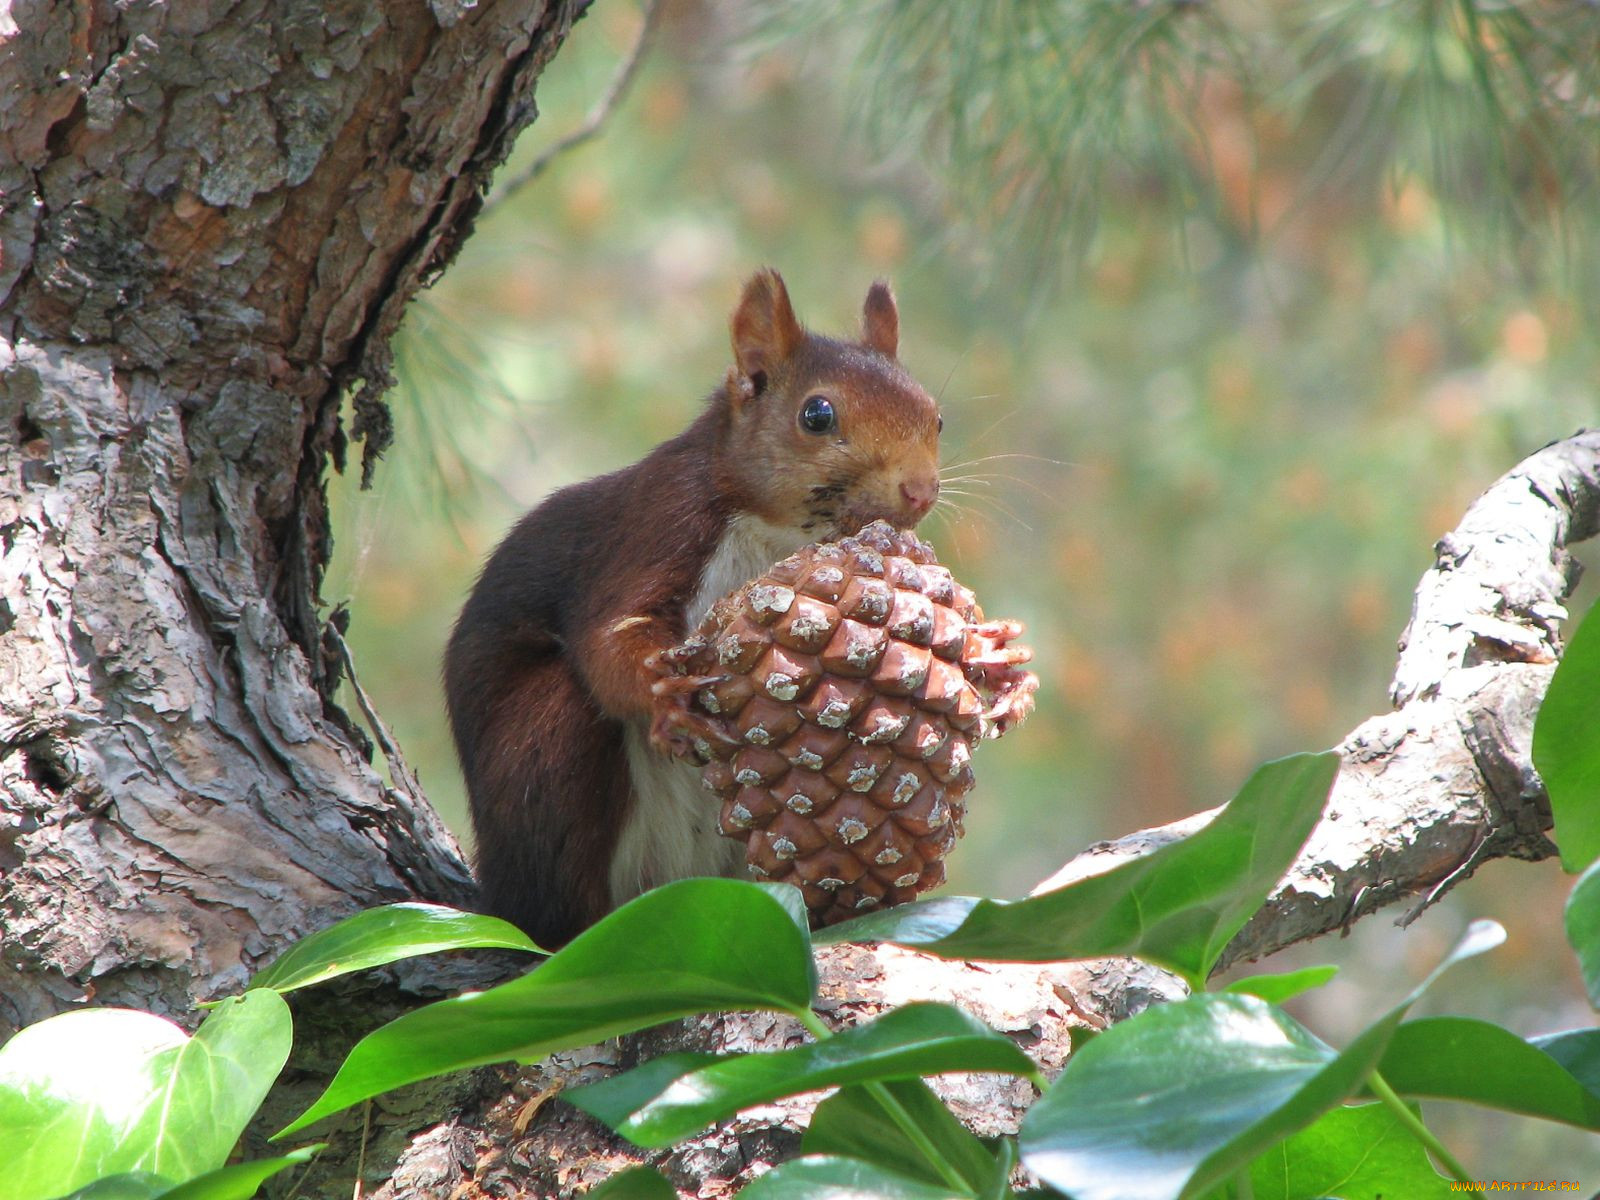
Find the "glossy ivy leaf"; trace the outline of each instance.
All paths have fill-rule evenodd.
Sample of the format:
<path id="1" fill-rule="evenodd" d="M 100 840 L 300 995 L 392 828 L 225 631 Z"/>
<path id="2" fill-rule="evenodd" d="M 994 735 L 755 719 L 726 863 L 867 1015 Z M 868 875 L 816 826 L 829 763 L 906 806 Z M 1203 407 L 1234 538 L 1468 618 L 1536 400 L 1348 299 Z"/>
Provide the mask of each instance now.
<path id="1" fill-rule="evenodd" d="M 467 949 L 504 949 L 543 953 L 522 931 L 502 919 L 439 905 L 419 903 L 400 903 L 364 910 L 299 941 L 253 979 L 250 986 L 286 992 L 355 972 L 430 953 Z"/>
<path id="2" fill-rule="evenodd" d="M 807 1155 L 827 1155 L 866 1160 L 895 1173 L 938 1187 L 947 1183 L 941 1170 L 930 1160 L 923 1145 L 909 1135 L 890 1109 L 891 1105 L 920 1131 L 945 1165 L 954 1170 L 974 1194 L 980 1194 L 1000 1172 L 997 1160 L 979 1139 L 967 1129 L 921 1079 L 885 1083 L 881 1087 L 847 1086 L 817 1106 L 800 1146 Z"/>
<path id="3" fill-rule="evenodd" d="M 965 932 L 965 924 L 981 907 L 992 906 L 1010 911 L 1031 901 L 1008 901 L 965 896 L 938 896 L 901 905 L 842 921 L 813 932 L 813 939 L 817 944 L 892 942 L 939 955 L 947 941 Z M 1000 938 L 992 938 L 993 952 L 987 961 L 1007 961 L 1002 954 L 1007 947 Z M 1027 942 L 1015 949 L 1023 953 L 1031 951 L 1034 944 Z M 952 953 L 945 957 L 960 957 Z"/>
<path id="4" fill-rule="evenodd" d="M 0 1052 L 0 1127 L 17 1146 L 0 1175 L 0 1200 L 54 1197 L 104 1176 L 145 1171 L 174 1185 L 221 1167 L 286 1061 L 293 1029 L 286 1003 L 273 991 L 254 990 L 218 1004 L 191 1039 L 177 1025 L 148 1013 L 116 1009 L 91 1009 L 69 1012 L 22 1030 Z"/>
<path id="5" fill-rule="evenodd" d="M 1290 972 L 1275 974 L 1257 974 L 1234 980 L 1221 990 L 1228 993 L 1253 995 L 1279 1005 L 1284 1001 L 1302 993 L 1325 985 L 1337 975 L 1339 967 L 1332 965 L 1317 965 Z"/>
<path id="6" fill-rule="evenodd" d="M 275 1158 L 248 1162 L 222 1168 L 185 1183 L 163 1195 L 160 1200 L 249 1200 L 257 1194 L 262 1183 L 290 1167 L 305 1163 L 324 1148 L 324 1144 L 318 1143 Z"/>
<path id="7" fill-rule="evenodd" d="M 770 895 L 781 904 L 809 942 L 811 934 L 810 927 L 810 914 L 803 894 L 798 886 L 789 883 L 755 882 L 751 884 Z"/>
<path id="8" fill-rule="evenodd" d="M 1037 1075 L 1035 1064 L 1007 1038 L 956 1007 L 934 1003 L 912 1003 L 829 1038 L 775 1053 L 740 1054 L 714 1058 L 696 1054 L 669 1055 L 612 1078 L 566 1091 L 563 1097 L 637 1144 L 649 1148 L 662 1148 L 749 1107 L 805 1092 L 849 1084 L 916 1078 L 958 1071 Z"/>
<path id="9" fill-rule="evenodd" d="M 208 1172 L 185 1183 L 174 1185 L 158 1176 L 143 1172 L 124 1174 L 103 1178 L 72 1193 L 62 1200 L 253 1200 L 264 1181 L 292 1166 L 305 1163 L 324 1148 L 323 1143 L 302 1148 L 284 1156 L 232 1165 Z"/>
<path id="10" fill-rule="evenodd" d="M 761 1176 L 739 1192 L 740 1200 L 973 1200 L 979 1193 L 929 1183 L 898 1174 L 868 1161 L 832 1156 L 814 1156 L 792 1160 Z"/>
<path id="11" fill-rule="evenodd" d="M 1592 1006 L 1600 1007 L 1600 862 L 1595 862 L 1581 875 L 1567 901 L 1564 912 L 1566 935 L 1577 956 L 1585 987 Z"/>
<path id="12" fill-rule="evenodd" d="M 677 1193 L 669 1181 L 653 1168 L 641 1166 L 621 1172 L 610 1177 L 599 1186 L 585 1193 L 586 1200 L 677 1200 Z"/>
<path id="13" fill-rule="evenodd" d="M 1596 1095 L 1600 1095 L 1600 1029 L 1587 1028 L 1532 1038 L 1529 1043 L 1552 1058 L 1587 1090 Z"/>
<path id="14" fill-rule="evenodd" d="M 159 1200 L 250 1200 L 257 1195 L 263 1182 L 289 1168 L 306 1162 L 325 1147 L 319 1143 L 299 1149 L 283 1156 L 237 1164 L 209 1172 L 162 1194 Z"/>
<path id="15" fill-rule="evenodd" d="M 980 1190 L 979 1200 L 1015 1200 L 1016 1194 L 1010 1185 L 1010 1177 L 1019 1164 L 1016 1141 L 1008 1136 L 995 1139 L 995 1169 L 986 1186 Z"/>
<path id="16" fill-rule="evenodd" d="M 1213 993 L 1154 1008 L 1103 1033 L 1071 1058 L 1061 1077 L 1025 1117 L 1020 1140 L 1025 1164 L 1046 1182 L 1080 1200 L 1172 1200 L 1188 1191 L 1216 1185 L 1275 1141 L 1340 1101 L 1361 1082 L 1360 1062 L 1334 1080 L 1326 1076 L 1338 1060 L 1336 1053 L 1287 1016 L 1256 997 Z"/>
<path id="17" fill-rule="evenodd" d="M 1216 1187 L 1280 1141 L 1305 1128 L 1358 1091 L 1380 1059 L 1409 1007 L 1442 971 L 1455 962 L 1498 945 L 1505 933 L 1491 922 L 1477 922 L 1428 978 L 1340 1053 L 1333 1050 L 1277 1008 L 1253 996 L 1210 993 L 1155 1007 L 1104 1032 L 1070 1057 L 1061 1077 L 1024 1118 L 1020 1139 L 1024 1163 L 1045 1182 L 1079 1200 L 1175 1200 Z"/>
<path id="18" fill-rule="evenodd" d="M 1250 1165 L 1253 1200 L 1319 1200 L 1323 1197 L 1336 1197 L 1340 1200 L 1373 1200 L 1379 1196 L 1408 1200 L 1448 1200 L 1453 1194 L 1449 1180 L 1435 1171 L 1424 1149 L 1386 1106 L 1379 1103 L 1335 1108 L 1307 1127 L 1269 1149 Z"/>
<path id="19" fill-rule="evenodd" d="M 1339 766 L 1337 753 L 1292 756 L 1262 765 L 1225 809 L 1202 830 L 1149 854 L 1059 889 L 1016 902 L 948 898 L 902 906 L 841 923 L 815 935 L 818 941 L 890 941 L 949 958 L 999 961 L 1041 961 L 1131 955 L 1166 966 L 1201 986 L 1224 948 L 1291 865 L 1321 813 Z"/>
<path id="20" fill-rule="evenodd" d="M 292 1045 L 292 1020 L 285 1001 L 273 991 L 255 990 L 223 1001 L 207 1015 L 193 1038 L 177 1052 L 177 1060 L 160 1115 L 161 1143 L 151 1165 L 157 1172 L 182 1181 L 221 1168 L 284 1066 Z"/>
<path id="21" fill-rule="evenodd" d="M 1583 870 L 1600 857 L 1600 628 L 1600 604 L 1592 607 L 1572 636 L 1547 689 L 1535 721 L 1532 740 L 1532 759 L 1549 795 L 1554 821 L 1554 835 L 1565 871 L 1576 873 Z"/>
<path id="22" fill-rule="evenodd" d="M 68 1012 L 20 1030 L 0 1051 L 0 1128 L 7 1132 L 9 1166 L 0 1175 L 0 1200 L 33 1200 L 60 1195 L 104 1176 L 149 1168 L 159 1131 L 140 1128 L 148 1113 L 158 1110 L 172 1071 L 172 1059 L 189 1038 L 179 1026 L 150 1013 L 120 1009 L 88 1009 Z"/>
<path id="23" fill-rule="evenodd" d="M 1600 1129 L 1600 1099 L 1548 1052 L 1492 1023 L 1464 1017 L 1434 1017 L 1401 1024 L 1385 1053 L 1378 1069 L 1390 1086 L 1401 1095 L 1457 1100 L 1592 1129 Z"/>
<path id="24" fill-rule="evenodd" d="M 680 881 L 647 893 L 607 916 L 527 975 L 494 988 L 435 1003 L 399 1017 L 357 1042 L 324 1094 L 278 1137 L 382 1092 L 440 1074 L 505 1061 L 534 1061 L 556 1050 L 585 1045 L 688 1015 L 710 1011 L 773 1010 L 797 1013 L 809 1008 L 816 978 L 809 942 L 782 902 L 763 888 L 739 880 L 705 878 Z"/>
<path id="25" fill-rule="evenodd" d="M 146 1172 L 133 1172 L 104 1177 L 75 1190 L 61 1200 L 158 1200 L 172 1190 L 173 1184 L 159 1176 Z"/>

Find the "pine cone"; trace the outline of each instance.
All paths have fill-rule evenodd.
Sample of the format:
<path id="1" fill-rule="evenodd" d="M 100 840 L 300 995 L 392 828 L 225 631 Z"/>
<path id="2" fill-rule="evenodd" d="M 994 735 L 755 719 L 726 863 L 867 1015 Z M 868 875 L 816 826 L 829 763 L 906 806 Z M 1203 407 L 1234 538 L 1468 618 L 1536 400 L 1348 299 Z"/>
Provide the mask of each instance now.
<path id="1" fill-rule="evenodd" d="M 985 622 L 976 601 L 916 536 L 876 521 L 854 537 L 808 546 L 717 603 L 691 638 L 654 662 L 661 673 L 721 678 L 697 691 L 691 706 L 727 735 L 726 741 L 697 740 L 705 786 L 722 800 L 721 831 L 745 842 L 752 876 L 799 885 L 816 924 L 824 925 L 885 905 L 900 904 L 944 881 L 944 857 L 962 831 L 965 795 L 973 785 L 972 743 L 1004 732 L 1031 710 L 1037 678 L 1019 667 L 1031 654 L 1006 644 L 1022 632 L 1016 621 Z"/>

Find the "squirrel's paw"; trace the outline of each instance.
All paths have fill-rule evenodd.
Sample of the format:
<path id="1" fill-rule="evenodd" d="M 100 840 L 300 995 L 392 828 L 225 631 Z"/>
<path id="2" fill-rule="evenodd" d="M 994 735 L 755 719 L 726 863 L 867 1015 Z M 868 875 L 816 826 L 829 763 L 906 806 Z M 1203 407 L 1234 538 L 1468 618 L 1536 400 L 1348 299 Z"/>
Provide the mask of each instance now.
<path id="1" fill-rule="evenodd" d="M 727 733 L 720 721 L 693 707 L 694 692 L 723 681 L 726 676 L 667 676 L 652 682 L 653 716 L 650 732 L 650 745 L 659 752 L 682 758 L 694 757 L 709 758 L 713 746 L 733 747 L 740 744 Z"/>

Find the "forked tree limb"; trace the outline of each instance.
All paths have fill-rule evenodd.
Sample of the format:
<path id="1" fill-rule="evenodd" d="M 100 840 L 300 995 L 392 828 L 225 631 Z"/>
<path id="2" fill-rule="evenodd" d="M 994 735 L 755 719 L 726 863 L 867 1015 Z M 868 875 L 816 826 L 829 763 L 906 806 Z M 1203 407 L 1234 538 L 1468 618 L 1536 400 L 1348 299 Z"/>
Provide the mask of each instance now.
<path id="1" fill-rule="evenodd" d="M 1390 692 L 1398 709 L 1365 720 L 1338 745 L 1343 762 L 1325 813 L 1292 871 L 1228 949 L 1222 965 L 1257 958 L 1336 929 L 1404 897 L 1418 898 L 1406 920 L 1493 857 L 1540 859 L 1552 854 L 1548 802 L 1530 757 L 1532 722 L 1561 651 L 1560 624 L 1581 569 L 1568 547 L 1600 533 L 1600 431 L 1585 431 L 1539 450 L 1491 485 L 1436 547 L 1436 561 L 1419 583 Z M 1204 826 L 1213 812 L 1090 848 L 1041 886 L 1041 891 L 1105 869 Z"/>
<path id="2" fill-rule="evenodd" d="M 1364 721 L 1337 746 L 1343 760 L 1325 815 L 1287 877 L 1227 950 L 1226 963 L 1252 959 L 1338 929 L 1384 906 L 1409 899 L 1414 913 L 1492 857 L 1543 858 L 1553 853 L 1548 802 L 1529 758 L 1532 722 L 1561 650 L 1560 623 L 1580 569 L 1567 548 L 1600 532 L 1600 432 L 1583 432 L 1532 454 L 1485 491 L 1437 547 L 1437 560 L 1418 585 L 1412 619 L 1402 640 L 1393 693 L 1399 708 Z M 804 1038 L 797 1025 L 769 1014 L 702 1018 L 486 1081 L 470 1110 L 418 1138 L 383 1197 L 421 1197 L 465 1185 L 464 1195 L 569 1195 L 642 1156 L 552 1096 L 555 1089 L 667 1051 L 780 1049 Z M 829 1020 L 852 1025 L 913 999 L 947 999 L 1015 1037 L 1051 1076 L 1065 1062 L 1072 1025 L 1103 1025 L 1183 991 L 1173 977 L 1132 959 L 1037 965 L 950 963 L 896 947 L 837 946 L 820 951 L 822 1011 Z M 722 1197 L 763 1168 L 795 1152 L 814 1097 L 752 1111 L 650 1160 L 666 1169 L 685 1196 Z M 980 1134 L 1014 1132 L 1033 1097 L 1027 1084 L 991 1076 L 962 1076 L 935 1085 Z M 1039 887 L 1045 891 L 1139 856 L 1202 828 L 1215 811 L 1089 848 Z"/>

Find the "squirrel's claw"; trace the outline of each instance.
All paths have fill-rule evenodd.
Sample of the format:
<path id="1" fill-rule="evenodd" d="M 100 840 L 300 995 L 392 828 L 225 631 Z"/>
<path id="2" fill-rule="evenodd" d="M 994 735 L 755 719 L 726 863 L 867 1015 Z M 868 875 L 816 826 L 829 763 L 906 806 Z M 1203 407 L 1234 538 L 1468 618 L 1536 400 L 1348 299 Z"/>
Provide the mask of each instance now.
<path id="1" fill-rule="evenodd" d="M 726 676 L 687 676 L 669 675 L 654 681 L 651 686 L 654 714 L 650 731 L 650 743 L 656 751 L 676 757 L 709 757 L 709 747 L 715 745 L 734 747 L 741 743 L 728 734 L 720 721 L 696 709 L 693 704 L 693 696 L 699 689 L 725 681 Z"/>

